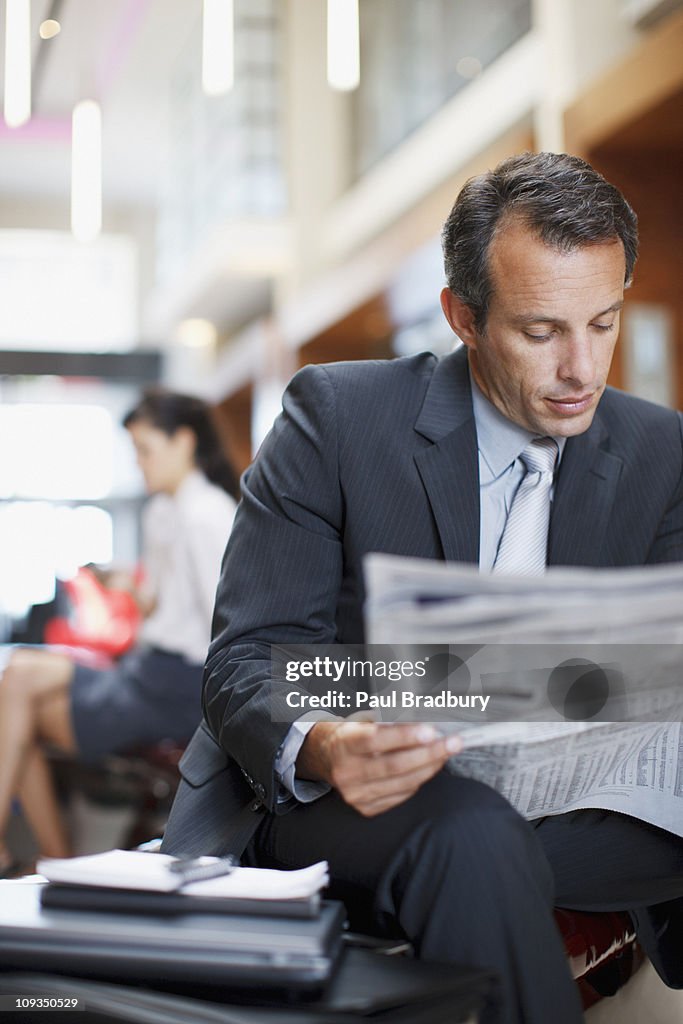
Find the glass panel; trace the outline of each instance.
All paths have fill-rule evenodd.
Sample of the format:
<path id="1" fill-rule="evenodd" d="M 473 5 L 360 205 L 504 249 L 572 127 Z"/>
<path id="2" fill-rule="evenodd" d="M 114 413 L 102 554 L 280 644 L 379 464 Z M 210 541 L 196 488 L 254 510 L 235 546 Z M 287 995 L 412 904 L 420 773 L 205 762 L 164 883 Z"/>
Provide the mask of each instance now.
<path id="1" fill-rule="evenodd" d="M 33 604 L 43 604 L 55 598 L 55 579 L 72 577 L 79 566 L 92 562 L 106 564 L 112 561 L 112 516 L 105 509 L 89 506 L 68 507 L 37 501 L 33 502 L 0 502 L 0 613 L 10 618 L 21 618 Z"/>
<path id="2" fill-rule="evenodd" d="M 354 96 L 354 168 L 358 177 L 396 146 L 531 28 L 531 0 L 366 0 L 362 0 L 360 7 L 361 53 L 361 83 Z"/>
<path id="3" fill-rule="evenodd" d="M 22 617 L 33 604 L 41 604 L 54 598 L 55 577 L 68 578 L 87 562 L 133 566 L 139 556 L 138 526 L 143 486 L 129 435 L 119 422 L 138 396 L 137 387 L 82 379 L 0 377 L 0 538 L 0 642 L 6 637 L 10 621 Z"/>
<path id="4" fill-rule="evenodd" d="M 277 215 L 286 209 L 285 177 L 281 154 L 281 3 L 277 0 L 235 0 L 235 86 L 226 96 L 206 98 L 201 90 L 201 54 L 200 22 L 177 63 L 170 105 L 170 155 L 157 238 L 159 282 L 164 283 L 182 270 L 193 249 L 213 226 L 235 217 Z"/>
<path id="5" fill-rule="evenodd" d="M 112 482 L 112 444 L 113 426 L 110 414 L 98 406 L 38 405 L 27 404 L 0 406 L 0 436 L 12 442 L 0 446 L 0 497 L 67 499 L 81 498 L 101 498 L 110 494 Z"/>
<path id="6" fill-rule="evenodd" d="M 86 247 L 75 241 L 70 233 L 54 231 L 0 229 L 0 344 L 7 348 L 24 350 L 103 351 L 126 351 L 137 343 L 137 251 L 134 241 L 124 236 L 104 235 Z"/>

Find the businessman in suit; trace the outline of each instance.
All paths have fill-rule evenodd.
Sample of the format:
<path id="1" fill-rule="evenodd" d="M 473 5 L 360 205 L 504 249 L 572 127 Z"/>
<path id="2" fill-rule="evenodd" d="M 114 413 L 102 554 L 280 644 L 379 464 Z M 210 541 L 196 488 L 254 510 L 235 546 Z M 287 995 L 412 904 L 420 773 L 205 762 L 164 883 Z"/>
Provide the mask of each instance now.
<path id="1" fill-rule="evenodd" d="M 243 498 L 224 561 L 204 686 L 204 722 L 186 753 L 181 786 L 165 837 L 165 850 L 184 853 L 242 851 L 251 863 L 289 868 L 328 858 L 334 890 L 366 926 L 409 937 L 420 957 L 492 967 L 500 976 L 500 1005 L 485 1015 L 486 1024 L 579 1024 L 581 1011 L 552 915 L 553 905 L 590 910 L 629 909 L 647 951 L 666 982 L 683 986 L 683 842 L 671 834 L 622 815 L 591 809 L 526 823 L 496 791 L 441 770 L 460 745 L 419 724 L 382 725 L 333 719 L 287 725 L 282 688 L 269 689 L 271 643 L 357 643 L 363 639 L 361 558 L 370 550 L 480 564 L 482 570 L 536 572 L 529 555 L 535 546 L 549 565 L 632 566 L 683 560 L 683 421 L 681 415 L 606 388 L 625 287 L 630 283 L 637 252 L 636 218 L 621 194 L 583 161 L 565 155 L 523 154 L 468 182 L 454 205 L 443 232 L 447 285 L 442 294 L 443 314 L 464 345 L 440 361 L 428 354 L 391 361 L 305 367 L 285 393 L 282 413 L 243 482 Z M 536 488 L 532 517 L 521 507 Z M 542 449 L 545 469 L 533 463 Z"/>

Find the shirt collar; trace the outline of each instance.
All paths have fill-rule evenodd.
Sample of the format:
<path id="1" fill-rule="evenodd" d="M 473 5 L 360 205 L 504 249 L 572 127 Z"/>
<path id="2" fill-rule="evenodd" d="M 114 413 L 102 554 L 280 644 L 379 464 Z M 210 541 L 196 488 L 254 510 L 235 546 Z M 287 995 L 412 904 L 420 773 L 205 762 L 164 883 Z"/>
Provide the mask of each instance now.
<path id="1" fill-rule="evenodd" d="M 492 479 L 499 477 L 515 460 L 529 443 L 540 435 L 529 431 L 505 417 L 482 393 L 470 372 L 473 412 L 476 426 L 478 449 L 481 456 L 491 474 Z M 559 449 L 558 466 L 567 439 L 563 437 L 554 437 Z"/>

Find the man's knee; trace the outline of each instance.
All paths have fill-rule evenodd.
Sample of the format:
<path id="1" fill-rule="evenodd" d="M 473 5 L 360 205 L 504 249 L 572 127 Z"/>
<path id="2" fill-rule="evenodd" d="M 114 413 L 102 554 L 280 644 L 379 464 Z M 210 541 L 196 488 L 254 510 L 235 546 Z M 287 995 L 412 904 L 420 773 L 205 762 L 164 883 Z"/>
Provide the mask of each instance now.
<path id="1" fill-rule="evenodd" d="M 441 772 L 415 796 L 414 817 L 406 845 L 413 857 L 432 864 L 435 871 L 441 865 L 449 870 L 461 871 L 464 880 L 489 877 L 494 885 L 497 878 L 509 885 L 510 874 L 527 874 L 531 865 L 538 882 L 546 891 L 550 901 L 554 890 L 552 873 L 539 842 L 528 824 L 498 792 L 477 781 Z"/>
<path id="2" fill-rule="evenodd" d="M 436 929 L 448 944 L 474 917 L 514 921 L 523 916 L 528 906 L 544 905 L 549 913 L 555 897 L 552 872 L 534 832 L 509 803 L 491 788 L 469 779 L 442 773 L 428 784 L 412 799 L 414 807 L 404 807 L 404 814 L 411 814 L 403 822 L 403 841 L 383 870 L 375 891 L 374 914 L 384 930 L 389 930 L 396 921 L 421 954 L 426 935 Z"/>
<path id="3" fill-rule="evenodd" d="M 445 772 L 441 772 L 421 789 L 412 799 L 415 803 L 417 825 L 427 825 L 445 836 L 451 832 L 462 840 L 462 835 L 483 830 L 487 835 L 504 834 L 510 831 L 528 831 L 528 826 L 507 800 L 492 788 L 478 781 Z"/>

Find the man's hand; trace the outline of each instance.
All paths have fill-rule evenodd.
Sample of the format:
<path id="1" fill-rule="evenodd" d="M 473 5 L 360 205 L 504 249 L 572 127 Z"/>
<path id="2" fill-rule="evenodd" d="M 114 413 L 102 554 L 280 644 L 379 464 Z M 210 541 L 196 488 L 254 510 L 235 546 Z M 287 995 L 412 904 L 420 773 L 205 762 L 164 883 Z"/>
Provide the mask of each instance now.
<path id="1" fill-rule="evenodd" d="M 296 773 L 298 777 L 326 782 L 338 791 L 344 800 L 364 816 L 372 816 L 383 812 L 405 801 L 442 768 L 448 758 L 463 749 L 459 736 L 444 737 L 428 724 L 383 724 L 355 721 L 335 722 L 323 721 L 315 724 L 306 737 L 298 757 Z"/>

